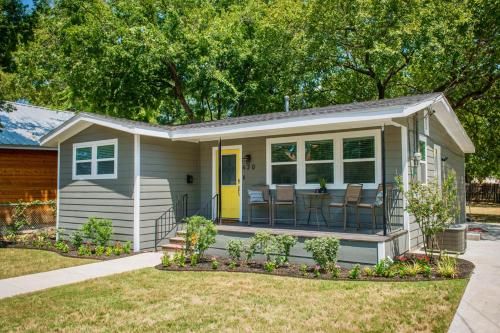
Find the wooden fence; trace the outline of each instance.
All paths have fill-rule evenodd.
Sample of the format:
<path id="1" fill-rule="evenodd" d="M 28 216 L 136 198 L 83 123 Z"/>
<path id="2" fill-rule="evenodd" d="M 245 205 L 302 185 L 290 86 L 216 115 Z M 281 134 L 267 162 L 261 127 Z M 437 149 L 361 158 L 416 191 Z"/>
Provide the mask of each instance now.
<path id="1" fill-rule="evenodd" d="M 497 184 L 486 183 L 488 184 L 477 184 L 471 183 L 473 184 L 466 184 L 466 194 L 467 202 L 500 203 L 500 184 L 496 183 Z"/>

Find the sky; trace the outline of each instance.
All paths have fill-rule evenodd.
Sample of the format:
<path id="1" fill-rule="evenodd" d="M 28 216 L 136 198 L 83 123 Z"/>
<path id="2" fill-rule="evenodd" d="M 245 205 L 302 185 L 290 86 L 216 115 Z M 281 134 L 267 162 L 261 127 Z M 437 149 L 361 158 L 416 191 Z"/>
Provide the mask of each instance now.
<path id="1" fill-rule="evenodd" d="M 22 3 L 26 5 L 28 5 L 28 6 L 30 9 L 33 5 L 33 0 L 22 0 Z"/>

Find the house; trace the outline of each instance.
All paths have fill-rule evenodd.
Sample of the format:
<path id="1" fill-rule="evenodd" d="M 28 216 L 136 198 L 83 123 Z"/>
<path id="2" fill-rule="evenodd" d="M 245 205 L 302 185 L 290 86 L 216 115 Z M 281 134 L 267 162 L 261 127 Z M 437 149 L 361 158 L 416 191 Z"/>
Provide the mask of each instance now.
<path id="1" fill-rule="evenodd" d="M 465 154 L 474 152 L 473 145 L 443 94 L 436 93 L 294 111 L 264 114 L 177 126 L 161 126 L 85 113 L 79 113 L 43 137 L 42 146 L 60 149 L 57 226 L 69 231 L 78 229 L 90 215 L 112 219 L 114 227 L 114 238 L 121 241 L 132 240 L 135 251 L 152 249 L 174 228 L 180 217 L 195 214 L 221 218 L 217 240 L 212 253 L 223 250 L 228 239 L 249 237 L 259 230 L 298 235 L 299 243 L 292 253 L 292 258 L 308 256 L 303 250 L 303 240 L 312 237 L 333 235 L 341 239 L 340 260 L 346 263 L 374 264 L 381 258 L 398 254 L 416 247 L 423 240 L 415 221 L 404 210 L 404 199 L 395 187 L 386 194 L 386 209 L 376 213 L 376 226 L 372 231 L 372 216 L 369 210 L 359 210 L 359 229 L 354 209 L 349 208 L 344 229 L 342 209 L 328 209 L 330 201 L 342 202 L 348 183 L 363 183 L 361 202 L 374 203 L 380 183 L 391 184 L 400 175 L 406 189 L 412 176 L 424 182 L 437 178 L 441 181 L 451 169 L 456 172 L 461 206 L 457 222 L 465 221 L 465 191 L 464 176 Z M 281 218 L 272 225 L 257 218 L 267 216 L 268 208 L 256 209 L 248 222 L 248 189 L 263 184 L 269 185 L 274 196 L 277 184 L 293 184 L 295 188 L 297 222 L 281 220 L 293 217 L 293 208 L 280 206 L 275 212 Z M 313 204 L 310 193 L 317 189 L 320 179 L 325 179 L 329 193 L 327 198 Z"/>
<path id="2" fill-rule="evenodd" d="M 0 130 L 0 204 L 4 204 L 0 209 L 0 220 L 9 220 L 10 210 L 5 204 L 21 201 L 48 200 L 55 200 L 57 191 L 57 148 L 40 146 L 40 138 L 73 116 L 73 112 L 55 111 L 44 108 L 17 103 L 8 103 L 13 107 L 13 112 L 0 112 L 0 123 L 4 126 Z"/>

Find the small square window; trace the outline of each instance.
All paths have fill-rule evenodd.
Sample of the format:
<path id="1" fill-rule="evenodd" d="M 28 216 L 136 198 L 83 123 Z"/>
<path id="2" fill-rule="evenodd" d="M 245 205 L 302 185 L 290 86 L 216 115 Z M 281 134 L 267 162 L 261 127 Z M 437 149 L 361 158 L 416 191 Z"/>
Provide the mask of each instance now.
<path id="1" fill-rule="evenodd" d="M 73 179 L 107 179 L 116 178 L 117 174 L 117 158 L 116 154 L 117 144 L 117 139 L 108 140 L 80 143 L 73 144 Z"/>

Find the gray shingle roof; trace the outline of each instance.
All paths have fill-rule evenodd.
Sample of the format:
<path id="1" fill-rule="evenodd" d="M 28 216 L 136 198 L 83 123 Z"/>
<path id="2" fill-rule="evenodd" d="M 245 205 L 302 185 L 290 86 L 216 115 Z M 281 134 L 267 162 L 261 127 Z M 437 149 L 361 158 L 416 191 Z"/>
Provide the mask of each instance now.
<path id="1" fill-rule="evenodd" d="M 0 112 L 0 122 L 3 126 L 0 133 L 0 145 L 17 146 L 39 146 L 40 142 L 40 138 L 72 117 L 75 113 L 66 111 L 55 111 L 45 108 L 16 103 L 9 103 L 16 109 L 12 112 Z"/>

